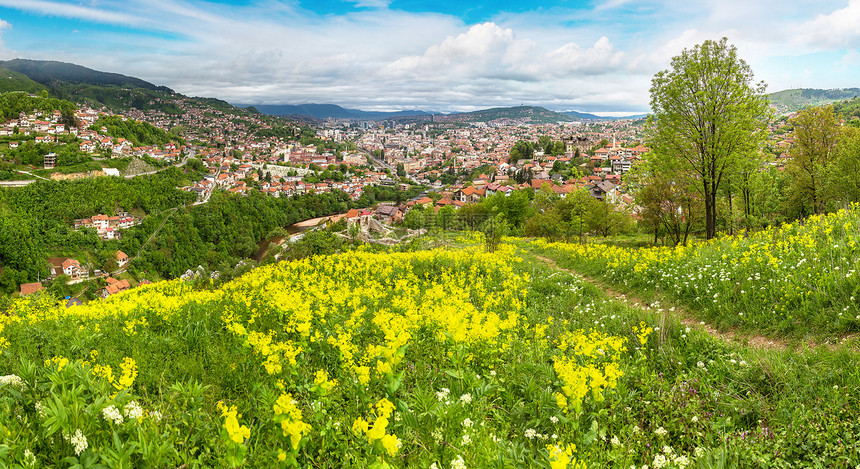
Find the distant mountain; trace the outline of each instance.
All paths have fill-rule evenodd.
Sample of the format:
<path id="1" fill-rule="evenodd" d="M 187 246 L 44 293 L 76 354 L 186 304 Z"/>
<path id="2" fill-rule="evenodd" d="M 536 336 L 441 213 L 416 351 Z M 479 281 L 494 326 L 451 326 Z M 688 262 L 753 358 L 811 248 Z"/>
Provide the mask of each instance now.
<path id="1" fill-rule="evenodd" d="M 346 108 L 333 104 L 271 105 L 259 105 L 237 104 L 238 107 L 253 108 L 264 114 L 279 116 L 303 116 L 318 119 L 325 119 L 332 118 L 339 119 L 376 120 L 430 117 L 432 115 L 436 121 L 455 122 L 488 122 L 500 119 L 523 121 L 534 123 L 548 123 L 569 122 L 573 120 L 615 120 L 644 118 L 647 114 L 619 117 L 603 117 L 592 114 L 574 111 L 560 112 L 552 111 L 542 107 L 530 106 L 523 106 L 494 108 L 469 112 L 444 114 L 433 111 L 405 111 L 387 112 L 367 111 Z"/>
<path id="2" fill-rule="evenodd" d="M 398 117 L 411 116 L 428 116 L 439 113 L 430 111 L 410 110 L 389 112 L 375 111 L 366 111 L 355 109 L 349 109 L 333 104 L 312 104 L 290 105 L 254 105 L 238 104 L 237 107 L 252 107 L 264 114 L 279 116 L 307 116 L 319 119 L 326 119 L 330 118 L 341 119 L 372 120 L 381 120 Z"/>
<path id="3" fill-rule="evenodd" d="M 583 120 L 634 120 L 646 118 L 648 114 L 641 114 L 617 117 L 598 116 L 594 114 L 586 113 L 575 111 L 566 111 L 563 113 Z"/>
<path id="4" fill-rule="evenodd" d="M 541 107 L 531 106 L 515 106 L 517 107 L 494 108 L 469 112 L 459 113 L 454 113 L 436 117 L 435 121 L 464 123 L 473 122 L 512 121 L 524 123 L 548 123 L 569 122 L 572 120 L 570 116 Z"/>
<path id="5" fill-rule="evenodd" d="M 860 88 L 844 88 L 842 89 L 790 89 L 772 93 L 767 96 L 773 106 L 781 112 L 794 112 L 810 106 L 817 106 L 860 96 Z"/>

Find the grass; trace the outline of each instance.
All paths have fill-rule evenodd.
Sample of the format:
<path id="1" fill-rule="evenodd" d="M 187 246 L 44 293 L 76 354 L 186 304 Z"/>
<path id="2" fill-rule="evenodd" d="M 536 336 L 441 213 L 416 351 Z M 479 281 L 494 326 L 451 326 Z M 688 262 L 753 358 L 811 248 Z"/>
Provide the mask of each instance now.
<path id="1" fill-rule="evenodd" d="M 522 250 L 505 245 L 494 255 L 477 252 L 481 236 L 426 240 L 441 249 L 408 253 L 356 252 L 262 267 L 217 289 L 176 281 L 142 287 L 79 309 L 58 309 L 39 296 L 16 305 L 12 316 L 0 316 L 0 371 L 22 377 L 24 388 L 0 384 L 0 449 L 5 461 L 24 463 L 28 449 L 42 466 L 100 463 L 113 466 L 124 456 L 127 464 L 271 467 L 457 467 L 459 460 L 469 467 L 574 467 L 576 461 L 591 467 L 852 467 L 859 464 L 860 369 L 852 340 L 836 349 L 764 350 L 727 343 L 683 323 L 662 307 L 643 310 L 612 299 L 594 285 L 536 259 L 552 248 L 521 242 Z M 78 454 L 71 439 L 78 428 L 87 439 L 87 448 Z M 125 418 L 120 425 L 104 416 L 111 405 Z M 134 405 L 143 408 L 143 416 L 132 419 Z M 106 365 L 112 365 L 113 380 L 105 378 Z"/>
<path id="2" fill-rule="evenodd" d="M 535 242 L 535 249 L 555 259 L 562 265 L 601 279 L 620 289 L 652 296 L 664 296 L 683 305 L 702 319 L 720 328 L 745 331 L 794 340 L 831 341 L 860 332 L 860 313 L 857 300 L 860 296 L 860 278 L 856 265 L 860 257 L 860 210 L 856 206 L 828 215 L 811 217 L 804 222 L 771 228 L 749 236 L 725 237 L 675 248 L 626 248 L 613 245 L 581 245 Z"/>

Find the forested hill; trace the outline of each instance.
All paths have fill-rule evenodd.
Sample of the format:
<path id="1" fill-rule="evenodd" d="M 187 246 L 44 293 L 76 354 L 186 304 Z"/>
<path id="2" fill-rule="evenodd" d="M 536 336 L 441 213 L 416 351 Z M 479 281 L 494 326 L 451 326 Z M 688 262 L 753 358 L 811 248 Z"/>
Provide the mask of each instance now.
<path id="1" fill-rule="evenodd" d="M 768 94 L 767 96 L 773 106 L 780 112 L 793 112 L 798 111 L 810 106 L 816 106 L 853 98 L 860 96 L 860 88 L 845 88 L 841 89 L 795 89 L 785 90 Z"/>
<path id="2" fill-rule="evenodd" d="M 254 114 L 257 110 L 246 110 L 235 107 L 224 101 L 214 98 L 200 98 L 184 96 L 167 87 L 154 84 L 141 79 L 120 74 L 99 71 L 71 63 L 22 59 L 0 61 L 0 93 L 10 91 L 23 91 L 36 94 L 45 90 L 53 97 L 96 108 L 106 107 L 115 112 L 124 112 L 134 109 L 142 111 L 157 111 L 172 115 L 183 114 L 181 103 L 187 101 L 197 105 L 235 114 Z"/>
<path id="3" fill-rule="evenodd" d="M 5 67 L 0 67 L 0 93 L 19 91 L 36 94 L 48 89 L 45 86 L 35 81 L 23 74 Z"/>
<path id="4" fill-rule="evenodd" d="M 141 79 L 114 73 L 103 72 L 90 69 L 79 65 L 55 61 L 43 61 L 23 59 L 15 59 L 6 61 L 0 61 L 0 66 L 17 72 L 44 86 L 51 86 L 59 81 L 70 84 L 82 84 L 102 86 L 112 86 L 134 88 L 140 88 L 169 93 L 173 93 L 172 89 L 162 86 L 158 86 Z"/>

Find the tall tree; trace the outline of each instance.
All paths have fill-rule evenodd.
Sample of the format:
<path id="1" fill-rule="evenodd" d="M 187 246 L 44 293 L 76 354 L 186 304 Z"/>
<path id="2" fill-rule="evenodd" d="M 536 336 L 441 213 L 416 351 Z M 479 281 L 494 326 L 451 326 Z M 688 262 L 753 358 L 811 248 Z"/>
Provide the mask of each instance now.
<path id="1" fill-rule="evenodd" d="M 832 104 L 822 107 L 806 108 L 789 122 L 795 126 L 792 135 L 794 142 L 790 150 L 791 159 L 786 166 L 790 177 L 791 201 L 804 208 L 808 206 L 814 214 L 822 213 L 825 209 L 825 180 L 837 153 L 837 146 L 840 136 L 840 123 L 833 110 Z"/>
<path id="2" fill-rule="evenodd" d="M 652 79 L 651 94 L 651 106 L 654 113 L 648 120 L 648 143 L 653 158 L 663 163 L 661 170 L 669 171 L 699 192 L 702 198 L 705 214 L 706 238 L 714 238 L 716 231 L 717 207 L 716 198 L 720 184 L 729 173 L 735 170 L 738 160 L 755 151 L 765 137 L 764 119 L 767 115 L 767 102 L 763 95 L 766 86 L 763 82 L 754 85 L 752 72 L 747 63 L 738 57 L 736 49 L 724 38 L 717 42 L 709 40 L 672 58 L 671 68 L 657 73 Z"/>

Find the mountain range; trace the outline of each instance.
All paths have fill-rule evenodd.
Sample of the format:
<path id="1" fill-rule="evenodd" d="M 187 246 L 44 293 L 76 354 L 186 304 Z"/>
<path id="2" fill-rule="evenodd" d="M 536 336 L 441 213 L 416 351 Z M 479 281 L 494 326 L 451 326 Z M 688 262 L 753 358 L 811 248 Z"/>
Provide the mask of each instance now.
<path id="1" fill-rule="evenodd" d="M 235 106 L 216 98 L 188 98 L 165 86 L 156 85 L 141 79 L 120 74 L 97 71 L 79 65 L 55 61 L 43 61 L 23 59 L 0 61 L 0 92 L 23 91 L 36 94 L 47 91 L 51 96 L 96 107 L 104 106 L 119 111 L 135 108 L 143 111 L 156 109 L 171 115 L 183 112 L 175 105 L 177 98 L 196 100 L 225 112 L 257 112 L 276 116 L 305 117 L 309 119 L 392 120 L 420 121 L 427 120 L 464 123 L 503 120 L 534 123 L 551 123 L 592 120 L 642 119 L 645 114 L 611 118 L 577 111 L 559 112 L 536 106 L 519 106 L 487 109 L 470 112 L 444 114 L 437 111 L 407 110 L 388 112 L 351 109 L 332 104 L 272 105 L 268 104 Z M 792 112 L 805 108 L 860 96 L 860 88 L 837 89 L 796 89 L 780 91 L 767 95 L 772 104 L 779 112 Z"/>
<path id="2" fill-rule="evenodd" d="M 378 111 L 367 111 L 345 108 L 335 104 L 312 104 L 295 105 L 252 105 L 255 109 L 264 114 L 276 116 L 307 117 L 318 119 L 377 120 L 386 120 L 408 118 L 412 120 L 422 117 L 436 121 L 459 122 L 487 122 L 498 119 L 525 119 L 533 123 L 568 122 L 572 120 L 603 120 L 636 119 L 643 118 L 646 114 L 620 117 L 604 117 L 593 114 L 574 111 L 556 112 L 542 107 L 530 106 L 523 106 L 494 108 L 476 111 L 456 113 L 444 113 L 436 111 L 406 110 L 388 112 Z M 237 104 L 238 107 L 251 107 L 247 104 Z"/>
<path id="3" fill-rule="evenodd" d="M 374 120 L 378 120 L 408 116 L 428 116 L 442 113 L 434 111 L 410 110 L 388 112 L 380 111 L 368 111 L 344 108 L 334 104 L 316 104 L 312 103 L 297 105 L 253 105 L 260 113 L 276 116 L 307 116 L 322 119 L 334 118 L 339 119 Z M 237 107 L 247 108 L 252 106 L 247 104 L 237 104 Z"/>

